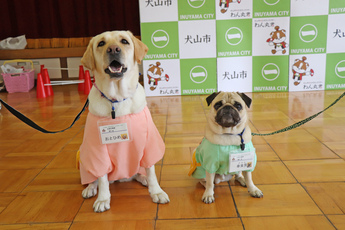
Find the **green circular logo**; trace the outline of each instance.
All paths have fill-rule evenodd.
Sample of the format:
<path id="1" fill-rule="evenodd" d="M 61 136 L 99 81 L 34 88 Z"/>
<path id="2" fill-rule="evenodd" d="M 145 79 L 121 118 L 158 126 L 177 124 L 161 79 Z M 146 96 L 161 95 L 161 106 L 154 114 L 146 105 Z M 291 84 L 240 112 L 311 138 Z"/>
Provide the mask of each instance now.
<path id="1" fill-rule="evenodd" d="M 262 69 L 262 77 L 268 81 L 273 81 L 279 77 L 280 71 L 279 67 L 276 64 L 272 63 L 267 63 Z"/>
<path id="2" fill-rule="evenodd" d="M 241 30 L 239 28 L 235 27 L 232 27 L 228 29 L 225 34 L 225 38 L 228 44 L 233 45 L 237 45 L 241 42 L 243 38 L 243 34 Z"/>
<path id="3" fill-rule="evenodd" d="M 188 0 L 188 3 L 191 7 L 195 8 L 199 8 L 203 6 L 206 0 Z"/>
<path id="4" fill-rule="evenodd" d="M 192 68 L 190 72 L 190 79 L 195 83 L 200 84 L 204 82 L 207 78 L 207 70 L 202 66 L 196 66 Z"/>
<path id="5" fill-rule="evenodd" d="M 275 5 L 281 0 L 264 0 L 264 2 L 268 5 Z"/>
<path id="6" fill-rule="evenodd" d="M 307 43 L 314 41 L 318 34 L 318 31 L 316 27 L 312 24 L 306 24 L 302 26 L 299 32 L 299 36 L 301 40 Z"/>
<path id="7" fill-rule="evenodd" d="M 163 30 L 157 30 L 152 34 L 151 39 L 151 41 L 154 46 L 158 48 L 164 48 L 169 42 L 169 36 L 167 32 Z"/>
<path id="8" fill-rule="evenodd" d="M 336 66 L 335 67 L 335 72 L 337 76 L 341 78 L 345 78 L 345 60 L 341 60 L 343 61 L 338 62 Z"/>

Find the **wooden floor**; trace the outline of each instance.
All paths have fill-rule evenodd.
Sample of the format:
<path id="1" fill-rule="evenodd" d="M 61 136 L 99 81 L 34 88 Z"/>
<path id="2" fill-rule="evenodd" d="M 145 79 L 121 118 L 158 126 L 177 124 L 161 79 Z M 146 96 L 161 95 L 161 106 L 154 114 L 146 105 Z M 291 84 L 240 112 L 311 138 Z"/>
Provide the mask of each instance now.
<path id="1" fill-rule="evenodd" d="M 205 113 L 208 109 L 205 100 L 206 96 L 183 96 L 179 97 L 148 97 L 148 105 L 154 120 L 166 144 L 165 158 L 156 165 L 156 172 L 161 186 L 169 194 L 171 203 L 163 205 L 153 204 L 147 190 L 137 182 L 117 183 L 111 184 L 111 209 L 103 213 L 94 213 L 92 207 L 95 198 L 83 199 L 81 193 L 84 187 L 80 183 L 79 171 L 75 167 L 75 155 L 81 143 L 86 114 L 68 131 L 58 134 L 43 134 L 25 125 L 12 115 L 3 107 L 0 113 L 0 229 L 127 229 L 256 229 L 313 229 L 345 229 L 345 98 L 323 114 L 301 127 L 285 133 L 264 137 L 253 136 L 253 143 L 257 150 L 258 163 L 253 175 L 254 183 L 264 192 L 264 198 L 260 199 L 250 197 L 245 188 L 234 182 L 226 183 L 216 186 L 215 191 L 216 202 L 212 204 L 205 204 L 200 200 L 204 190 L 197 180 L 187 176 L 192 151 L 202 139 L 206 122 Z M 252 107 L 249 111 L 252 131 L 256 133 L 268 133 L 292 124 L 318 112 L 328 105 L 341 95 L 343 91 L 317 91 L 312 92 L 278 93 L 258 93 L 248 94 L 253 100 Z M 54 86 L 55 95 L 49 98 L 37 100 L 35 90 L 25 93 L 0 93 L 1 98 L 43 127 L 50 130 L 58 130 L 69 126 L 87 98 L 78 92 L 75 86 Z"/>

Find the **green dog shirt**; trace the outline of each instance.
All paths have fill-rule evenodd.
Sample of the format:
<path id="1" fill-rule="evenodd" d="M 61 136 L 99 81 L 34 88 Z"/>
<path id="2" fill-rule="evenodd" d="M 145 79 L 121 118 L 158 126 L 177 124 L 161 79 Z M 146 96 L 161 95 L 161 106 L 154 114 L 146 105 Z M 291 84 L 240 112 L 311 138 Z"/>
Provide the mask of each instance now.
<path id="1" fill-rule="evenodd" d="M 204 138 L 193 154 L 193 159 L 190 170 L 189 175 L 192 175 L 194 178 L 201 179 L 206 177 L 206 171 L 210 173 L 214 173 L 222 175 L 231 174 L 236 174 L 240 172 L 229 172 L 230 155 L 242 153 L 247 152 L 253 152 L 254 156 L 253 162 L 250 162 L 253 164 L 253 168 L 249 170 L 242 170 L 251 172 L 255 169 L 257 159 L 254 146 L 253 146 L 252 142 L 245 144 L 245 148 L 242 152 L 240 145 L 230 145 L 226 146 L 222 145 L 214 144 L 210 142 L 205 138 Z"/>

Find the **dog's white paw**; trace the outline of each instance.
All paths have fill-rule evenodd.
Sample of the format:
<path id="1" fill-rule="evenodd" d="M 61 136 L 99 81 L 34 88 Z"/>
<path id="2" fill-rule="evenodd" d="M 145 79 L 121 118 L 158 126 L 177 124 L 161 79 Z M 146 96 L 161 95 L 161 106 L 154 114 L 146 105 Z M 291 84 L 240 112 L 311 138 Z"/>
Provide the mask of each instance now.
<path id="1" fill-rule="evenodd" d="M 102 212 L 106 211 L 110 209 L 110 198 L 109 198 L 105 200 L 101 200 L 98 198 L 97 198 L 93 205 L 94 212 Z"/>
<path id="2" fill-rule="evenodd" d="M 97 183 L 96 185 L 94 184 L 89 184 L 82 192 L 82 197 L 87 199 L 88 198 L 94 197 L 97 193 Z"/>
<path id="3" fill-rule="evenodd" d="M 153 202 L 156 203 L 162 204 L 169 203 L 170 201 L 169 197 L 162 189 L 159 193 L 154 193 L 149 195 L 151 196 Z"/>
<path id="4" fill-rule="evenodd" d="M 216 174 L 215 176 L 214 183 L 217 184 L 221 183 L 222 182 L 226 181 L 225 176 L 226 175 L 222 175 Z"/>
<path id="5" fill-rule="evenodd" d="M 249 194 L 253 197 L 258 198 L 262 198 L 263 196 L 263 192 L 255 186 L 253 188 L 249 189 L 248 190 Z"/>
<path id="6" fill-rule="evenodd" d="M 224 175 L 225 174 L 221 175 L 217 174 L 215 175 L 214 184 L 218 184 L 222 182 L 227 182 L 231 180 L 233 176 L 233 175 L 230 174 Z"/>
<path id="7" fill-rule="evenodd" d="M 209 204 L 213 203 L 215 200 L 214 195 L 209 193 L 205 191 L 203 195 L 202 200 L 204 203 Z"/>
<path id="8" fill-rule="evenodd" d="M 147 187 L 148 186 L 147 177 L 145 175 L 137 174 L 133 177 L 136 181 L 137 181 L 141 183 L 142 185 Z"/>
<path id="9" fill-rule="evenodd" d="M 244 177 L 242 176 L 238 176 L 240 177 L 236 177 L 235 180 L 239 182 L 241 186 L 246 187 L 246 183 Z"/>
<path id="10" fill-rule="evenodd" d="M 202 197 L 202 201 L 207 204 L 213 203 L 215 200 L 214 195 L 214 193 L 213 189 L 206 189 Z"/>

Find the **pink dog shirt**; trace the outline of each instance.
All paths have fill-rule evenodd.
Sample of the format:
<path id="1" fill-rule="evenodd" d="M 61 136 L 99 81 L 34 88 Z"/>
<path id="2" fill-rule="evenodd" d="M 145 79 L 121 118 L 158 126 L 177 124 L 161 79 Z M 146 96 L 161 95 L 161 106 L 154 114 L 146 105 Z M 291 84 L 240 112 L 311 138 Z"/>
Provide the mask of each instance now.
<path id="1" fill-rule="evenodd" d="M 130 126 L 129 133 L 130 141 L 108 144 L 102 144 L 100 137 L 98 125 L 99 120 L 111 122 L 111 118 L 98 117 L 88 112 L 84 133 L 84 138 L 79 150 L 80 152 L 80 159 L 79 163 L 81 179 L 82 184 L 88 184 L 107 174 L 109 181 L 117 180 L 131 177 L 138 173 L 146 175 L 144 168 L 149 168 L 157 162 L 163 157 L 165 149 L 165 145 L 152 119 L 149 109 L 146 106 L 140 113 L 127 115 L 114 119 L 118 124 L 130 120 Z"/>

